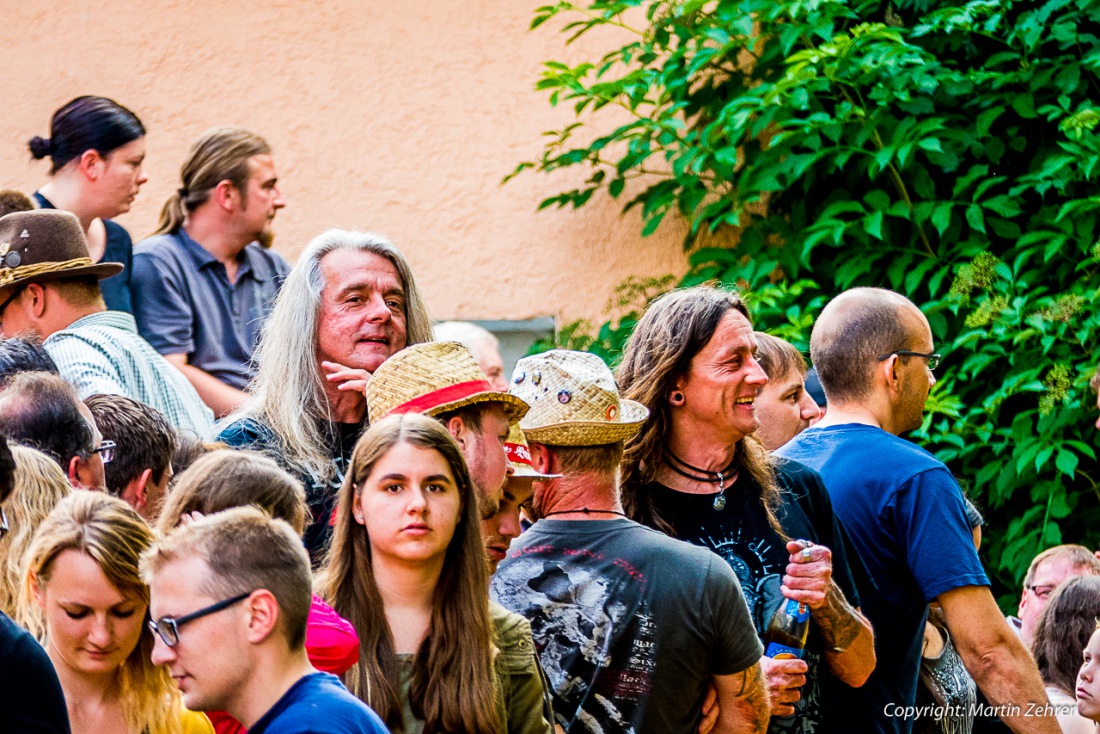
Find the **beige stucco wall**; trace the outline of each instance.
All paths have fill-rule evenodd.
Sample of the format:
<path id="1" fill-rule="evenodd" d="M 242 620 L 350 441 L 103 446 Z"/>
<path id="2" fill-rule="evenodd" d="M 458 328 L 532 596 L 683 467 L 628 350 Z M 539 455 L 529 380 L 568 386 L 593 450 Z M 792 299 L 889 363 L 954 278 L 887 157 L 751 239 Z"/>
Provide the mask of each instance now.
<path id="1" fill-rule="evenodd" d="M 582 179 L 528 174 L 501 188 L 500 179 L 520 161 L 538 154 L 541 133 L 567 118 L 532 89 L 543 60 L 582 53 L 562 48 L 563 37 L 548 28 L 527 32 L 532 9 L 546 0 L 296 0 L 160 0 L 138 4 L 111 0 L 0 0 L 0 66 L 3 70 L 4 121 L 0 128 L 0 187 L 32 191 L 45 180 L 47 163 L 30 161 L 25 141 L 34 134 L 47 136 L 50 112 L 74 96 L 91 93 L 112 97 L 137 112 L 147 128 L 147 183 L 131 212 L 118 220 L 138 239 L 150 231 L 163 200 L 178 184 L 178 168 L 189 143 L 208 127 L 233 123 L 263 134 L 273 144 L 287 206 L 276 219 L 276 248 L 292 259 L 307 240 L 327 226 L 367 228 L 387 235 L 407 253 L 436 318 L 515 319 L 549 314 L 564 319 L 601 316 L 614 285 L 627 276 L 679 271 L 683 266 L 679 225 L 666 226 L 654 236 L 642 240 L 637 216 L 621 217 L 618 203 L 598 198 L 580 211 L 535 211 L 538 200 Z"/>

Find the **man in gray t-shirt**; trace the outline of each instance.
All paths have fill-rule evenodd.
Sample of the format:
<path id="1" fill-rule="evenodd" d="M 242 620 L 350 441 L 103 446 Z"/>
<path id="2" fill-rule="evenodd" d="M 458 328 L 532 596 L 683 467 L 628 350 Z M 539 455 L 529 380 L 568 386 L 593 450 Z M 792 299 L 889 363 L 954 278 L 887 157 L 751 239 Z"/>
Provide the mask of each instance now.
<path id="1" fill-rule="evenodd" d="M 708 684 L 716 687 L 719 712 L 714 732 L 764 732 L 768 722 L 768 700 L 758 662 L 762 651 L 737 579 L 730 567 L 712 552 L 671 538 L 623 518 L 616 477 L 624 439 L 638 429 L 648 412 L 640 404 L 619 399 L 610 371 L 596 355 L 559 350 L 523 359 L 516 367 L 510 390 L 532 407 L 520 424 L 530 444 L 533 467 L 542 474 L 561 474 L 560 478 L 536 481 L 532 511 L 540 520 L 516 540 L 493 578 L 492 597 L 505 607 L 526 617 L 531 623 L 535 644 L 552 689 L 555 717 L 567 733 L 614 732 L 645 734 L 694 734 L 700 722 Z"/>

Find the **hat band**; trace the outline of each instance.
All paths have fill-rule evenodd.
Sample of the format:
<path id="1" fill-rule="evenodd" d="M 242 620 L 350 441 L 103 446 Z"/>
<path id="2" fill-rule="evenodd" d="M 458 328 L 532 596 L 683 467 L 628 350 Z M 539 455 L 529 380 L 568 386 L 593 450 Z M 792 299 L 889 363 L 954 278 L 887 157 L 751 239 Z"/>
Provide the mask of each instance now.
<path id="1" fill-rule="evenodd" d="M 83 267 L 88 267 L 96 265 L 89 257 L 82 257 L 62 262 L 48 262 L 22 266 L 14 268 L 0 268 L 0 288 L 13 282 L 40 275 Z"/>
<path id="2" fill-rule="evenodd" d="M 430 392 L 395 407 L 388 413 L 421 413 L 444 404 L 458 401 L 480 393 L 492 391 L 492 387 L 487 380 L 475 380 L 451 385 Z"/>
<path id="3" fill-rule="evenodd" d="M 521 444 L 505 443 L 505 447 L 508 460 L 514 463 L 520 463 L 529 466 L 533 466 L 529 449 Z"/>

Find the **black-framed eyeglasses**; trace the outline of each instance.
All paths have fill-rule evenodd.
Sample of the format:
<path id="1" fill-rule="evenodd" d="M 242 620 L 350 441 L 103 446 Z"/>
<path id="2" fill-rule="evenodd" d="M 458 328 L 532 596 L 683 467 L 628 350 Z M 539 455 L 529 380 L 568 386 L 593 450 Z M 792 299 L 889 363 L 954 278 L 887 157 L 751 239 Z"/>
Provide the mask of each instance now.
<path id="1" fill-rule="evenodd" d="M 108 440 L 103 440 L 99 446 L 94 451 L 95 453 L 99 453 L 104 464 L 110 463 L 113 459 L 115 454 L 116 444 L 115 442 Z"/>
<path id="2" fill-rule="evenodd" d="M 181 617 L 177 618 L 166 616 L 155 621 L 151 620 L 148 623 L 149 629 L 157 635 L 169 647 L 175 647 L 179 642 L 179 628 L 188 623 L 200 618 L 216 613 L 242 601 L 250 596 L 254 592 L 247 592 L 216 603 Z"/>
<path id="3" fill-rule="evenodd" d="M 920 357 L 928 360 L 928 370 L 935 370 L 941 362 L 942 355 L 938 353 L 923 353 L 907 350 L 895 350 L 884 355 L 877 357 L 877 361 L 883 361 L 894 355 L 903 356 L 911 356 Z"/>
<path id="4" fill-rule="evenodd" d="M 10 529 L 7 517 L 2 507 L 0 507 L 0 539 L 6 536 Z"/>

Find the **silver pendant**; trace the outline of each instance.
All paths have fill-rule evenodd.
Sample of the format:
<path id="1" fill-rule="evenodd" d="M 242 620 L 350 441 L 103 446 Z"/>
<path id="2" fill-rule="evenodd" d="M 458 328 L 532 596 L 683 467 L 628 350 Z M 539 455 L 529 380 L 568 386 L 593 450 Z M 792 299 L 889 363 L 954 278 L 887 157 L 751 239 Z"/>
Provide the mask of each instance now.
<path id="1" fill-rule="evenodd" d="M 713 508 L 717 511 L 721 511 L 725 509 L 726 503 L 726 499 L 724 494 L 718 494 L 713 501 Z"/>

